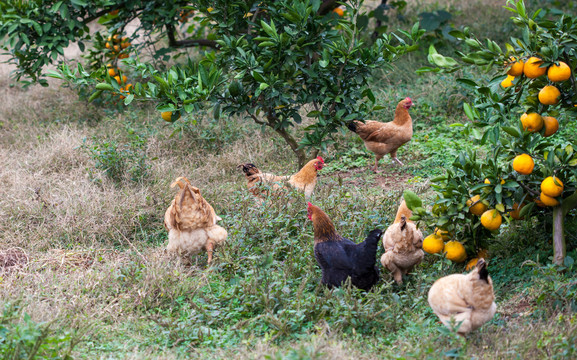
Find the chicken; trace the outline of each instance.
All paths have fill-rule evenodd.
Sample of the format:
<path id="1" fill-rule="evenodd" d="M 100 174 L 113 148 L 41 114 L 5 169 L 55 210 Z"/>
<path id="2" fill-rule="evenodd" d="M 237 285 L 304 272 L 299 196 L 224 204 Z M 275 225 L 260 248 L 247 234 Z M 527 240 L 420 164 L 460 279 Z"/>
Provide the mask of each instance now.
<path id="1" fill-rule="evenodd" d="M 165 228 L 169 231 L 167 250 L 168 252 L 179 256 L 183 259 L 185 263 L 190 263 L 190 255 L 198 254 L 201 250 L 205 249 L 208 254 L 208 263 L 211 263 L 215 246 L 222 245 L 227 237 L 227 231 L 223 228 L 215 223 L 222 219 L 217 216 L 212 206 L 202 197 L 199 189 L 191 185 L 188 179 L 184 177 L 179 177 L 171 184 L 171 188 L 178 186 L 180 189 L 165 213 L 164 222 Z"/>
<path id="2" fill-rule="evenodd" d="M 457 332 L 462 336 L 480 327 L 485 323 L 493 318 L 496 311 L 496 307 L 492 281 L 488 273 L 487 264 L 483 258 L 480 258 L 472 271 L 466 275 L 462 274 L 454 274 L 438 279 L 432 286 L 428 294 L 428 302 L 435 313 L 440 319 L 446 327 Z"/>
<path id="3" fill-rule="evenodd" d="M 349 277 L 353 286 L 368 291 L 379 281 L 379 273 L 375 265 L 378 242 L 382 234 L 381 229 L 376 229 L 370 232 L 367 238 L 361 243 L 357 244 L 343 237 L 337 233 L 331 220 L 321 209 L 308 202 L 307 215 L 312 222 L 314 229 L 314 253 L 317 261 L 322 270 L 322 283 L 330 288 L 341 286 Z"/>
<path id="4" fill-rule="evenodd" d="M 263 195 L 267 195 L 267 188 L 274 191 L 279 189 L 283 185 L 287 183 L 297 190 L 304 192 L 306 199 L 310 198 L 314 190 L 317 180 L 317 172 L 323 168 L 324 164 L 324 159 L 320 156 L 306 163 L 301 170 L 292 176 L 277 176 L 273 174 L 261 172 L 254 164 L 248 163 L 242 164 L 238 166 L 244 172 L 248 182 L 248 188 L 251 193 L 258 198 L 262 199 Z"/>
<path id="5" fill-rule="evenodd" d="M 381 262 L 384 267 L 390 270 L 393 275 L 394 279 L 398 284 L 402 284 L 402 276 L 407 274 L 414 266 L 419 264 L 424 259 L 424 253 L 422 249 L 423 237 L 422 233 L 410 219 L 412 213 L 408 208 L 403 199 L 397 211 L 395 221 L 386 231 L 383 238 L 383 243 L 385 251 L 381 258 Z"/>
<path id="6" fill-rule="evenodd" d="M 413 135 L 412 120 L 408 110 L 413 104 L 412 99 L 408 97 L 398 103 L 393 121 L 384 123 L 370 120 L 364 122 L 358 121 L 353 121 L 347 124 L 348 128 L 359 135 L 364 142 L 367 149 L 375 154 L 375 164 L 373 168 L 373 172 L 378 172 L 378 162 L 384 155 L 389 154 L 393 160 L 402 165 L 404 164 L 397 158 L 397 151 L 399 147 L 410 141 Z"/>

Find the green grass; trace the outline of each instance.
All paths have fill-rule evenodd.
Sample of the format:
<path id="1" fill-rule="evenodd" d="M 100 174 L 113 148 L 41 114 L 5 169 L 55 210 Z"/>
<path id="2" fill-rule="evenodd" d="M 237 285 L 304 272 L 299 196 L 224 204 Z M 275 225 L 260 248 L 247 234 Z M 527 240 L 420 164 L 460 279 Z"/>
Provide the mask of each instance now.
<path id="1" fill-rule="evenodd" d="M 0 352 L 12 350 L 18 341 L 30 351 L 38 344 L 44 358 L 63 358 L 69 350 L 74 358 L 117 358 L 350 359 L 434 359 L 447 358 L 518 359 L 575 359 L 577 351 L 577 265 L 551 266 L 550 223 L 533 218 L 503 226 L 501 233 L 490 241 L 490 272 L 494 282 L 498 312 L 493 320 L 465 338 L 447 332 L 427 304 L 428 289 L 438 277 L 465 271 L 463 264 L 456 264 L 429 254 L 401 287 L 381 267 L 382 281 L 369 294 L 347 287 L 331 291 L 319 284 L 321 273 L 313 256 L 312 223 L 306 219 L 306 202 L 301 193 L 286 193 L 260 207 L 249 194 L 237 165 L 250 160 L 263 170 L 285 175 L 295 171 L 295 158 L 274 135 L 241 118 L 214 120 L 202 112 L 168 125 L 153 109 L 142 105 L 121 110 L 83 105 L 70 90 L 52 88 L 10 92 L 12 100 L 1 110 L 0 141 L 0 238 L 0 259 L 16 263 L 0 272 L 0 302 L 5 310 L 0 321 Z M 375 74 L 376 101 L 387 108 L 372 115 L 380 121 L 392 120 L 392 110 L 400 98 L 411 96 L 417 105 L 410 110 L 415 122 L 413 140 L 398 151 L 404 167 L 393 166 L 388 158 L 381 161 L 382 174 L 374 175 L 368 168 L 374 160 L 358 137 L 347 130 L 337 134 L 335 146 L 322 155 L 327 161 L 312 202 L 326 211 L 341 234 L 359 242 L 375 227 L 385 228 L 392 223 L 402 189 L 413 189 L 429 200 L 435 195 L 428 186 L 429 180 L 443 171 L 464 147 L 484 151 L 453 124 L 467 122 L 461 110 L 467 95 L 453 81 L 464 74 L 416 76 L 413 71 L 423 64 L 423 54 L 413 54 L 396 64 L 393 74 Z M 161 219 L 175 193 L 168 187 L 177 176 L 187 176 L 214 207 L 229 235 L 226 245 L 217 249 L 212 267 L 206 267 L 206 254 L 198 255 L 193 266 L 185 267 L 164 253 L 167 238 Z M 568 256 L 577 260 L 576 212 L 571 213 L 567 225 Z M 455 2 L 455 23 L 461 23 L 478 2 Z M 577 131 L 573 122 L 566 122 L 559 134 L 569 139 Z M 491 10 L 486 16 L 503 16 L 500 9 Z M 422 226 L 426 235 L 433 230 Z"/>

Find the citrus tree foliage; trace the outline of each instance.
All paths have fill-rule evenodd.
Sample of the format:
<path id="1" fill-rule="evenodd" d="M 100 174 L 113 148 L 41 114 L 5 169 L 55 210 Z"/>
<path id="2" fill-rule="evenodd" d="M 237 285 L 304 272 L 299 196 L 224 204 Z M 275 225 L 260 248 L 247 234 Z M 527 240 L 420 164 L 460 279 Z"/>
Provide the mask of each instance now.
<path id="1" fill-rule="evenodd" d="M 41 81 L 43 66 L 73 40 L 88 40 L 87 21 L 102 16 L 99 21 L 108 27 L 109 34 L 122 35 L 126 22 L 139 17 L 141 30 L 151 32 L 156 31 L 167 39 L 169 46 L 202 46 L 206 49 L 201 60 L 164 69 L 156 62 L 140 61 L 136 46 L 131 58 L 123 60 L 141 80 L 126 90 L 126 84 L 110 75 L 103 65 L 108 59 L 95 59 L 97 52 L 93 52 L 90 65 L 101 63 L 96 70 L 79 65 L 73 70 L 66 66 L 50 76 L 61 78 L 80 86 L 98 86 L 92 98 L 98 97 L 102 92 L 111 91 L 121 95 L 127 105 L 135 100 L 155 100 L 159 111 L 173 113 L 172 120 L 202 108 L 210 108 L 217 119 L 221 114 L 244 116 L 277 132 L 294 152 L 300 165 L 331 143 L 331 136 L 347 121 L 365 118 L 374 108 L 375 98 L 369 86 L 370 73 L 376 68 L 387 69 L 398 56 L 417 48 L 414 44 L 423 33 L 416 24 L 409 33 L 383 34 L 370 44 L 363 41 L 357 19 L 362 18 L 361 25 L 366 25 L 366 15 L 359 14 L 360 3 L 352 1 L 342 17 L 330 11 L 338 5 L 335 1 L 218 1 L 165 2 L 151 1 L 87 2 L 78 0 L 69 2 L 35 2 L 18 7 L 16 2 L 3 3 L 10 15 L 3 15 L 0 34 L 8 35 L 5 47 L 11 51 L 19 66 L 19 76 L 26 75 L 37 81 Z M 197 35 L 204 34 L 206 39 L 178 39 L 174 29 L 187 17 L 192 19 L 188 31 Z M 305 129 L 295 127 L 303 122 L 303 116 L 313 120 Z M 97 44 L 106 44 L 106 35 L 94 35 Z M 26 41 L 17 40 L 17 32 L 30 33 Z M 45 29 L 41 37 L 36 28 Z M 109 60 L 116 63 L 118 56 Z"/>
<path id="2" fill-rule="evenodd" d="M 112 31 L 122 28 L 136 17 L 141 20 L 139 29 L 146 35 L 156 31 L 165 34 L 167 27 L 179 24 L 177 14 L 188 3 L 184 1 L 166 1 L 150 0 L 146 1 L 126 0 L 119 1 L 101 0 L 90 1 L 80 0 L 61 1 L 49 0 L 22 1 L 17 0 L 0 1 L 0 43 L 3 49 L 7 51 L 17 68 L 15 76 L 19 80 L 37 82 L 43 85 L 47 85 L 43 66 L 56 62 L 59 55 L 64 55 L 64 49 L 72 43 L 78 43 L 81 51 L 85 50 L 88 41 L 93 40 L 87 25 L 93 21 L 98 20 Z"/>
<path id="3" fill-rule="evenodd" d="M 553 216 L 555 263 L 561 264 L 565 261 L 564 218 L 577 204 L 577 155 L 575 151 L 575 134 L 563 136 L 546 125 L 535 129 L 520 120 L 524 112 L 553 117 L 558 121 L 560 129 L 572 125 L 577 114 L 577 90 L 574 72 L 577 66 L 577 20 L 569 16 L 554 17 L 540 10 L 532 14 L 527 14 L 523 1 L 509 1 L 507 7 L 514 15 L 512 21 L 521 29 L 521 37 L 510 39 L 503 49 L 490 39 L 482 41 L 474 37 L 468 29 L 451 31 L 451 35 L 461 40 L 466 46 L 466 50 L 458 53 L 460 61 L 441 55 L 431 46 L 429 53 L 429 62 L 436 67 L 425 68 L 420 71 L 453 72 L 469 64 L 484 67 L 493 77 L 488 83 L 477 79 L 460 79 L 456 80 L 470 93 L 471 103 L 464 104 L 464 111 L 472 123 L 460 126 L 475 141 L 487 146 L 487 153 L 482 156 L 471 151 L 461 153 L 446 174 L 433 180 L 438 196 L 430 214 L 423 211 L 416 216 L 448 230 L 467 243 L 470 253 L 477 247 L 485 247 L 490 235 L 498 235 L 500 229 L 489 231 L 481 222 L 479 217 L 471 213 L 469 208 L 478 202 L 468 200 L 477 194 L 487 210 L 496 209 L 497 213 L 488 220 L 499 222 L 499 214 L 507 221 L 522 218 Z M 534 77 L 527 64 L 532 56 L 541 59 L 532 71 L 544 72 L 546 68 L 565 62 L 572 71 L 565 81 L 553 82 L 547 74 Z M 551 175 L 565 184 L 562 193 L 551 200 L 543 196 L 541 182 Z M 512 164 L 515 157 L 522 154 L 530 155 L 536 165 L 527 175 L 514 170 Z M 556 104 L 544 105 L 539 99 L 539 93 L 546 85 L 553 85 L 561 91 Z M 524 72 L 518 73 L 511 67 L 519 60 L 525 62 Z M 507 72 L 516 74 L 511 83 L 505 82 Z M 514 209 L 521 211 L 509 216 Z"/>

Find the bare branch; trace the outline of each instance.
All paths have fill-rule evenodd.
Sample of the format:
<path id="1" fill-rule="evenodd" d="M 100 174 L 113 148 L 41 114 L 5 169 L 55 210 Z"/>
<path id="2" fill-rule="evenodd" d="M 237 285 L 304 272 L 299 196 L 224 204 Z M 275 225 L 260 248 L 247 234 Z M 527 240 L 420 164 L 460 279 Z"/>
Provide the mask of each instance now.
<path id="1" fill-rule="evenodd" d="M 175 33 L 175 27 L 171 24 L 166 24 L 167 35 L 169 42 L 169 47 L 181 48 L 188 47 L 205 46 L 213 48 L 219 48 L 218 44 L 214 40 L 202 39 L 194 39 L 176 40 Z"/>

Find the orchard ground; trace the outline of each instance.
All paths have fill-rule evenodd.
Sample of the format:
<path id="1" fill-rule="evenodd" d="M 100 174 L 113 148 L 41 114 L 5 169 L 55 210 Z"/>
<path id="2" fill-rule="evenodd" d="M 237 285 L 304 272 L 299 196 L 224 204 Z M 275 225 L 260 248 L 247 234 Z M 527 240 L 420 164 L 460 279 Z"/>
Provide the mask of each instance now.
<path id="1" fill-rule="evenodd" d="M 274 135 L 241 118 L 213 120 L 209 114 L 198 113 L 169 125 L 152 106 L 104 106 L 79 99 L 77 93 L 53 81 L 49 88 L 34 87 L 23 89 L 9 79 L 9 66 L 0 67 L 0 184 L 0 297 L 3 309 L 0 325 L 24 342 L 25 335 L 50 338 L 43 346 L 63 354 L 71 347 L 74 358 L 263 358 L 282 359 L 465 358 L 571 359 L 577 357 L 577 266 L 552 267 L 551 224 L 532 219 L 507 223 L 491 242 L 489 267 L 495 286 L 498 313 L 493 320 L 464 339 L 446 331 L 427 305 L 427 289 L 441 276 L 464 271 L 465 263 L 454 264 L 439 256 L 427 255 L 402 287 L 395 285 L 387 271 L 375 291 L 365 294 L 352 289 L 329 291 L 319 285 L 320 273 L 312 253 L 312 224 L 306 218 L 306 202 L 300 193 L 273 200 L 260 208 L 249 195 L 237 164 L 251 161 L 263 170 L 286 175 L 296 170 L 294 157 Z M 334 148 L 322 154 L 326 161 L 312 202 L 328 212 L 340 233 L 359 242 L 373 227 L 387 228 L 394 218 L 402 190 L 411 189 L 430 201 L 434 194 L 428 186 L 430 178 L 442 173 L 461 149 L 478 147 L 450 124 L 467 121 L 461 109 L 465 96 L 450 75 L 415 75 L 414 70 L 425 64 L 426 55 L 414 52 L 395 65 L 395 71 L 387 75 L 376 73 L 374 78 L 376 101 L 387 108 L 373 114 L 376 120 L 390 121 L 397 101 L 410 95 L 417 105 L 410 110 L 415 123 L 413 140 L 398 151 L 404 167 L 393 166 L 387 156 L 377 176 L 368 169 L 374 159 L 357 136 L 343 129 Z M 174 194 L 169 185 L 178 176 L 187 176 L 219 213 L 229 234 L 228 244 L 217 250 L 213 267 L 206 267 L 206 254 L 200 255 L 195 266 L 185 267 L 165 255 L 166 233 L 161 219 Z M 448 2 L 455 24 L 467 23 L 469 14 L 479 11 L 481 2 Z M 498 2 L 492 2 L 477 24 L 502 24 L 508 16 Z M 568 254 L 577 260 L 574 211 L 567 225 Z M 426 2 L 420 9 L 411 6 L 404 15 L 416 19 L 419 12 L 437 9 Z M 390 28 L 411 24 L 393 20 Z M 491 28 L 493 38 L 506 30 Z M 576 134 L 575 126 L 561 130 Z M 426 236 L 434 229 L 422 229 Z"/>

